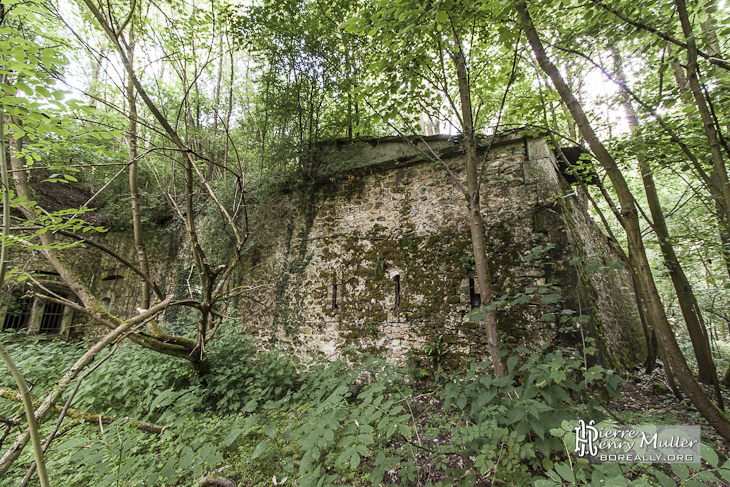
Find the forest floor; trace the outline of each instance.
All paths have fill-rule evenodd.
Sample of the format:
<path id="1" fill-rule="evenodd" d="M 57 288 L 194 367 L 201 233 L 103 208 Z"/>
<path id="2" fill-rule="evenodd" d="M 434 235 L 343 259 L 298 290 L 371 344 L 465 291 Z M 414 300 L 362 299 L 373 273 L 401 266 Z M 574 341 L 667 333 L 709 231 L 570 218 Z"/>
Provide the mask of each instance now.
<path id="1" fill-rule="evenodd" d="M 617 421 L 627 424 L 644 424 L 699 425 L 701 428 L 702 442 L 713 445 L 718 452 L 724 454 L 726 458 L 730 460 L 730 442 L 722 438 L 709 424 L 686 398 L 675 396 L 668 387 L 668 382 L 663 368 L 658 368 L 649 374 L 639 372 L 632 375 L 621 386 L 622 398 L 613 399 L 604 405 Z M 727 387 L 721 386 L 722 397 L 726 410 L 730 407 L 730 391 Z M 717 405 L 717 399 L 713 388 L 702 385 L 706 393 Z M 730 487 L 730 482 L 719 481 L 718 485 Z"/>
<path id="2" fill-rule="evenodd" d="M 602 404 L 617 423 L 630 425 L 655 424 L 700 426 L 703 443 L 713 446 L 718 453 L 726 457 L 721 463 L 730 458 L 730 442 L 723 439 L 685 398 L 678 398 L 669 389 L 664 369 L 660 367 L 649 374 L 636 372 L 620 385 L 622 396 Z M 418 444 L 409 441 L 418 471 L 415 481 L 415 485 L 429 485 L 446 479 L 444 465 L 456 471 L 461 468 L 468 473 L 475 471 L 473 460 L 455 455 L 440 455 L 435 452 L 439 445 L 451 445 L 453 438 L 453 429 L 434 429 L 434 423 L 442 427 L 455 419 L 443 409 L 443 401 L 436 399 L 434 394 L 421 394 L 411 398 L 411 406 L 414 420 L 412 424 Z M 404 480 L 395 469 L 384 478 L 384 485 L 399 485 Z M 680 485 L 686 485 L 672 472 L 671 464 L 653 464 Z M 626 479 L 635 480 L 641 476 L 642 470 L 626 470 Z M 478 487 L 500 484 L 480 477 L 474 485 Z M 722 391 L 724 404 L 730 408 L 730 391 L 723 386 Z M 401 441 L 393 440 L 388 445 L 395 450 L 404 445 Z M 709 397 L 716 399 L 712 388 L 702 386 Z M 730 483 L 717 478 L 717 486 L 730 487 Z M 705 463 L 702 470 L 711 469 Z M 371 463 L 373 459 L 368 459 L 365 463 Z"/>

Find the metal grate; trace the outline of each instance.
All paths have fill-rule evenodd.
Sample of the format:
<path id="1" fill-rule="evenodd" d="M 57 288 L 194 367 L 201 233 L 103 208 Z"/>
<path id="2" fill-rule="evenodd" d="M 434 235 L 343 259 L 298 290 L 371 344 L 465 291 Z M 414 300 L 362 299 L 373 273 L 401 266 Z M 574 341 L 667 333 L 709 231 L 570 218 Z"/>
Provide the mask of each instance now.
<path id="1" fill-rule="evenodd" d="M 55 334 L 60 333 L 65 306 L 61 304 L 52 302 L 46 302 L 40 326 L 39 333 Z"/>
<path id="2" fill-rule="evenodd" d="M 19 298 L 7 309 L 2 329 L 5 330 L 11 329 L 20 330 L 27 328 L 30 320 L 33 301 L 33 298 L 27 297 Z"/>

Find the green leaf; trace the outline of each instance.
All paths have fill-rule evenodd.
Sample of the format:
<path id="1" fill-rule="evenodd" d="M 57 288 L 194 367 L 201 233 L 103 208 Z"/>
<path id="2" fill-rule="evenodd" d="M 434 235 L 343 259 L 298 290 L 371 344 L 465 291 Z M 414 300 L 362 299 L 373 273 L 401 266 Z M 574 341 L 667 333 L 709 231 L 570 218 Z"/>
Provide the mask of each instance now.
<path id="1" fill-rule="evenodd" d="M 560 295 L 558 294 L 548 294 L 546 295 L 541 297 L 541 302 L 544 304 L 555 304 L 559 302 L 560 300 Z"/>
<path id="2" fill-rule="evenodd" d="M 374 443 L 374 440 L 372 435 L 366 434 L 359 434 L 357 438 L 359 442 L 360 442 L 366 445 L 370 445 Z"/>
<path id="3" fill-rule="evenodd" d="M 519 361 L 519 357 L 515 355 L 513 355 L 507 359 L 507 363 L 508 371 L 511 372 Z"/>
<path id="4" fill-rule="evenodd" d="M 257 400 L 255 399 L 251 399 L 251 400 L 247 402 L 244 406 L 242 410 L 244 413 L 248 413 L 252 412 L 257 408 L 258 404 Z"/>
<path id="5" fill-rule="evenodd" d="M 194 454 L 193 450 L 189 446 L 185 446 L 182 451 L 180 457 L 179 465 L 182 470 L 187 470 L 193 465 L 194 461 Z"/>
<path id="6" fill-rule="evenodd" d="M 24 93 L 29 96 L 33 96 L 34 94 L 34 90 L 24 83 L 19 81 L 17 81 L 14 85 L 15 87 Z"/>
<path id="7" fill-rule="evenodd" d="M 558 483 L 552 480 L 548 479 L 538 479 L 533 483 L 534 487 L 556 487 L 562 485 L 562 483 Z"/>
<path id="8" fill-rule="evenodd" d="M 79 446 L 84 445 L 84 440 L 80 438 L 73 438 L 59 445 L 54 449 L 58 451 L 63 451 Z"/>
<path id="9" fill-rule="evenodd" d="M 264 441 L 259 442 L 255 448 L 251 456 L 251 459 L 254 459 L 261 455 L 267 448 L 268 446 L 268 441 L 266 440 L 262 440 Z"/>
<path id="10" fill-rule="evenodd" d="M 341 449 L 347 447 L 352 444 L 356 440 L 356 436 L 346 436 L 342 438 L 341 438 L 337 444 L 336 449 Z"/>
<path id="11" fill-rule="evenodd" d="M 170 457 L 160 472 L 160 476 L 166 479 L 172 477 L 175 473 L 175 457 Z"/>
<path id="12" fill-rule="evenodd" d="M 531 420 L 530 423 L 530 427 L 531 425 L 533 431 L 537 434 L 539 438 L 544 439 L 544 435 L 545 431 L 544 428 L 544 424 L 539 420 Z"/>
<path id="13" fill-rule="evenodd" d="M 521 407 L 514 407 L 508 411 L 507 416 L 507 424 L 512 424 L 521 420 L 525 417 L 526 413 L 525 409 Z"/>
<path id="14" fill-rule="evenodd" d="M 701 457 L 708 463 L 713 467 L 717 467 L 719 463 L 718 455 L 716 453 L 713 448 L 703 443 L 701 445 Z"/>
<path id="15" fill-rule="evenodd" d="M 729 482 L 730 482 L 730 460 L 728 460 L 722 467 L 718 468 L 718 471 L 723 478 L 725 480 Z"/>
<path id="16" fill-rule="evenodd" d="M 555 464 L 555 469 L 558 474 L 565 480 L 569 482 L 575 482 L 575 477 L 573 472 L 569 466 L 563 463 L 558 463 L 560 464 Z"/>
<path id="17" fill-rule="evenodd" d="M 323 433 L 323 438 L 329 442 L 335 441 L 334 440 L 334 433 L 332 429 L 326 428 Z"/>
<path id="18" fill-rule="evenodd" d="M 357 452 L 353 452 L 353 453 L 350 459 L 350 463 L 351 469 L 356 470 L 360 463 L 360 456 Z"/>
<path id="19" fill-rule="evenodd" d="M 660 483 L 661 483 L 662 487 L 676 487 L 676 484 L 673 479 L 662 472 L 658 470 L 653 470 L 653 474 Z"/>
<path id="20" fill-rule="evenodd" d="M 229 434 L 223 441 L 220 446 L 226 447 L 232 444 L 232 443 L 236 441 L 236 440 L 244 430 L 244 429 L 240 428 L 239 428 L 232 430 Z"/>
<path id="21" fill-rule="evenodd" d="M 689 476 L 689 469 L 685 464 L 681 463 L 672 463 L 671 466 L 672 472 L 683 481 L 687 480 Z"/>

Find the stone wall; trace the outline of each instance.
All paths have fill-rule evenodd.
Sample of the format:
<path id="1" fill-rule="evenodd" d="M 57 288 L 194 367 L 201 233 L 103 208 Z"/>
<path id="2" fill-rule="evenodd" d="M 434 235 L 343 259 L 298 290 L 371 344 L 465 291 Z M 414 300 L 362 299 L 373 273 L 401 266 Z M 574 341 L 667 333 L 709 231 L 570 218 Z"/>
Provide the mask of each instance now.
<path id="1" fill-rule="evenodd" d="M 141 282 L 137 274 L 106 253 L 78 242 L 73 246 L 59 251 L 66 261 L 72 263 L 73 270 L 107 310 L 121 318 L 133 317 L 141 301 Z M 181 248 L 179 235 L 175 232 L 161 233 L 155 236 L 149 235 L 145 242 L 151 262 L 152 277 L 162 289 L 174 292 L 176 276 L 183 273 L 177 271 L 177 263 L 186 261 Z M 14 246 L 11 250 L 10 268 L 16 267 L 32 274 L 41 285 L 65 298 L 78 301 L 40 251 Z M 98 334 L 100 330 L 93 326 L 86 315 L 63 306 L 63 318 L 58 328 L 46 334 L 67 337 Z M 95 241 L 117 253 L 136 265 L 136 254 L 131 233 L 116 232 L 89 234 Z M 51 309 L 47 303 L 39 299 L 31 299 L 32 309 L 22 324 L 29 334 L 43 333 L 42 324 L 43 316 Z M 22 302 L 22 296 L 27 292 L 27 288 L 19 286 L 9 290 L 5 288 L 0 305 L 0 324 L 8 324 L 5 319 L 6 315 L 16 313 L 17 303 Z"/>
<path id="2" fill-rule="evenodd" d="M 403 363 L 410 351 L 457 366 L 466 358 L 485 358 L 486 338 L 480 324 L 469 320 L 469 315 L 480 302 L 480 291 L 473 275 L 473 256 L 463 187 L 465 183 L 463 150 L 458 140 L 441 135 L 415 139 L 387 138 L 352 144 L 320 145 L 321 177 L 262 202 L 250 212 L 257 225 L 235 283 L 246 292 L 226 311 L 240 319 L 242 331 L 259 337 L 263 348 L 289 349 L 301 354 L 316 350 L 334 358 L 345 353 L 371 352 L 384 354 L 393 362 Z M 615 368 L 629 367 L 643 358 L 644 342 L 627 271 L 613 269 L 618 258 L 589 215 L 579 189 L 569 186 L 557 169 L 555 156 L 542 137 L 532 138 L 513 132 L 482 143 L 481 155 L 486 158 L 481 198 L 489 266 L 495 296 L 505 302 L 497 311 L 498 327 L 507 344 L 580 343 L 582 334 L 568 327 L 580 313 L 591 318 L 584 325 L 584 335 L 595 338 L 603 363 Z M 102 304 L 120 317 L 131 316 L 139 303 L 140 281 L 133 272 L 99 250 L 74 248 L 65 252 Z M 155 281 L 167 292 L 184 299 L 195 290 L 196 282 L 188 253 L 175 231 L 148 236 L 146 243 Z M 135 263 L 136 259 L 131 234 L 111 233 L 100 237 L 102 242 Z M 26 251 L 14 258 L 29 269 L 45 273 L 45 281 L 63 289 L 46 262 Z M 78 312 L 64 320 L 63 335 L 80 331 L 87 320 Z M 172 308 L 164 319 L 185 330 L 186 308 Z M 224 254 L 226 239 L 205 231 L 200 238 Z"/>
<path id="3" fill-rule="evenodd" d="M 241 283 L 250 286 L 249 298 L 239 301 L 244 331 L 260 337 L 269 346 L 289 346 L 298 351 L 317 350 L 334 357 L 351 350 L 383 353 L 395 362 L 403 362 L 410 349 L 458 364 L 464 357 L 484 357 L 486 351 L 484 330 L 467 318 L 478 299 L 479 290 L 472 273 L 473 257 L 463 188 L 465 181 L 463 154 L 457 142 L 440 136 L 417 140 L 393 138 L 352 145 L 323 147 L 321 157 L 344 168 L 304 189 L 292 192 L 265 215 L 267 233 L 258 241 L 249 263 L 252 270 Z M 555 157 L 542 138 L 529 139 L 515 133 L 496 138 L 487 156 L 482 198 L 488 257 L 495 297 L 507 296 L 507 304 L 498 310 L 498 326 L 505 342 L 534 344 L 557 340 L 575 343 L 580 336 L 560 322 L 560 316 L 584 314 L 592 318 L 583 327 L 597 341 L 603 362 L 616 367 L 631 366 L 643 357 L 643 339 L 627 272 L 607 269 L 617 258 L 587 212 L 578 191 L 571 189 L 557 171 Z M 444 164 L 431 162 L 433 154 L 439 154 Z M 587 272 L 598 262 L 603 269 Z M 556 292 L 563 296 L 559 302 L 553 297 Z"/>

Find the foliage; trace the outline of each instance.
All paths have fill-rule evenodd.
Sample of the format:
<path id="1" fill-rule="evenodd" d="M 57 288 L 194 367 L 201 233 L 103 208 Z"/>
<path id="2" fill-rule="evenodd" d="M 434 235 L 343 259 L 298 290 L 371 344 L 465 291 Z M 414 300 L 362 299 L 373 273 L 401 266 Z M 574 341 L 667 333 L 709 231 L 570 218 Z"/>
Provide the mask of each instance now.
<path id="1" fill-rule="evenodd" d="M 419 484 L 427 468 L 436 485 L 472 485 L 483 481 L 508 485 L 558 485 L 566 481 L 584 485 L 617 475 L 615 464 L 590 465 L 572 456 L 571 429 L 578 418 L 606 419 L 598 398 L 606 392 L 618 394 L 619 376 L 597 365 L 586 369 L 583 355 L 569 349 L 517 348 L 507 359 L 508 377 L 493 378 L 489 362 L 470 364 L 467 373 L 436 373 L 433 382 L 416 386 L 405 371 L 370 356 L 356 364 L 341 362 L 294 363 L 290 357 L 273 351 L 255 354 L 255 340 L 228 330 L 211 346 L 210 359 L 220 373 L 203 377 L 190 374 L 182 361 L 174 362 L 137 346 L 122 346 L 82 384 L 72 407 L 150 422 L 166 426 L 160 437 L 136 430 L 132 422 L 121 419 L 109 425 L 81 424 L 57 439 L 48 460 L 52 480 L 67 485 L 154 485 L 187 483 L 214 469 L 224 468 L 222 475 L 250 484 L 270 484 L 273 477 L 301 485 L 340 485 Z M 64 368 L 82 349 L 79 343 L 26 341 L 9 344 L 26 376 L 38 379 L 33 394 L 38 394 L 52 379 L 39 380 L 48 367 Z M 710 469 L 672 467 L 675 475 L 689 483 L 728 475 L 729 468 L 705 445 L 701 451 Z M 667 485 L 667 471 L 646 464 L 632 467 L 639 478 Z M 3 416 L 12 417 L 18 406 L 3 402 Z M 24 473 L 16 467 L 8 475 L 9 480 Z"/>
<path id="2" fill-rule="evenodd" d="M 563 419 L 574 419 L 578 412 L 571 397 L 600 382 L 605 373 L 597 366 L 581 374 L 581 358 L 563 351 L 536 350 L 520 359 L 516 354 L 508 360 L 510 376 L 493 380 L 486 372 L 489 364 L 473 364 L 466 376 L 440 374 L 431 397 L 437 398 L 444 410 L 440 418 L 425 431 L 418 425 L 419 395 L 409 386 L 404 372 L 377 359 L 368 359 L 357 367 L 340 362 L 308 364 L 306 371 L 276 352 L 262 352 L 256 359 L 253 339 L 226 332 L 210 351 L 210 358 L 221 373 L 204 377 L 190 375 L 183 364 L 166 360 L 147 350 L 125 345 L 83 382 L 73 407 L 164 424 L 167 430 L 157 439 L 121 420 L 103 427 L 103 433 L 94 425 L 77 427 L 59 440 L 49 460 L 53 477 L 67 479 L 65 485 L 99 484 L 151 485 L 159 481 L 173 483 L 231 462 L 240 476 L 251 475 L 259 466 L 266 475 L 298 479 L 299 485 L 329 485 L 338 480 L 356 477 L 376 484 L 396 471 L 404 483 L 415 482 L 419 469 L 412 449 L 427 448 L 448 479 L 463 475 L 466 470 L 447 466 L 451 457 L 474 459 L 473 469 L 482 477 L 500 465 L 500 479 L 526 479 L 555 451 L 562 451 L 562 442 L 549 434 L 549 428 L 558 427 Z M 55 341 L 50 343 L 18 342 L 10 346 L 24 372 L 33 379 L 51 367 L 62 369 L 82 350 L 79 345 Z M 452 443 L 431 447 L 430 434 L 438 438 L 445 426 L 455 420 Z M 516 456 L 498 458 L 490 455 L 504 446 L 509 446 Z M 617 377 L 609 375 L 606 384 L 615 389 Z M 47 384 L 37 382 L 35 395 Z M 248 457 L 251 465 L 237 463 Z M 202 410 L 215 411 L 201 416 Z"/>
<path id="3" fill-rule="evenodd" d="M 53 385 L 78 357 L 84 348 L 82 343 L 65 341 L 56 339 L 48 340 L 43 335 L 27 336 L 22 340 L 13 341 L 5 344 L 7 350 L 19 366 L 28 383 L 33 385 L 32 393 L 36 395 L 36 390 L 44 390 Z M 1 387 L 14 387 L 12 379 L 6 375 L 2 375 Z"/>

